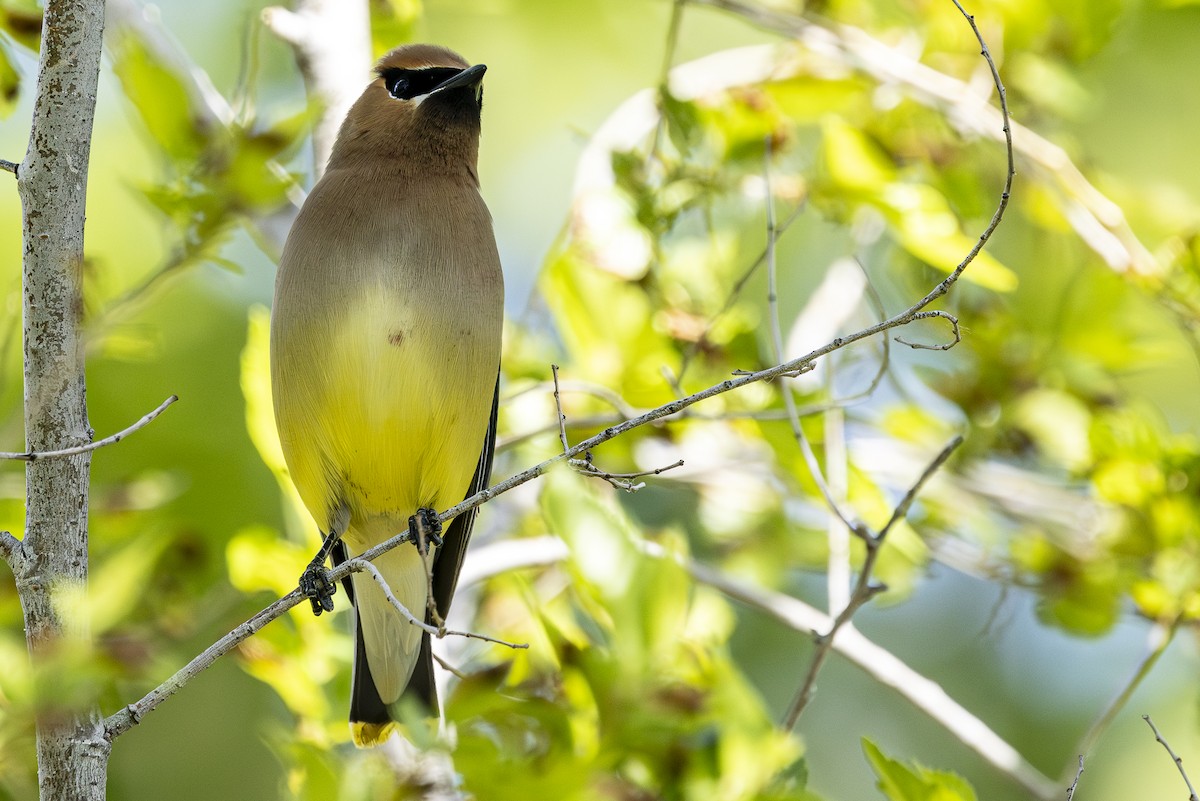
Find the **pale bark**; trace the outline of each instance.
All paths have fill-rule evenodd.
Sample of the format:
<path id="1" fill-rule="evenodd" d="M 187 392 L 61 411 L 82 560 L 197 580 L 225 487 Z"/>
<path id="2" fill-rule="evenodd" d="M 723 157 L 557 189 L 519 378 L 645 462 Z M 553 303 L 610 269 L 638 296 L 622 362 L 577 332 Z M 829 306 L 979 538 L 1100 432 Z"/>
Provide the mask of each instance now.
<path id="1" fill-rule="evenodd" d="M 51 0 L 46 5 L 32 129 L 27 153 L 18 170 L 18 185 L 23 207 L 24 256 L 23 265 L 24 402 L 27 451 L 58 451 L 87 444 L 92 438 L 85 403 L 84 363 L 80 327 L 85 198 L 104 18 L 104 0 Z M 80 598 L 86 590 L 88 563 L 87 517 L 90 451 L 69 456 L 31 460 L 27 466 L 27 509 L 25 535 L 20 545 L 10 540 L 5 549 L 13 569 L 23 609 L 27 642 L 35 671 L 61 649 L 62 641 L 88 637 L 78 604 L 62 602 Z M 101 730 L 97 709 L 51 709 L 45 698 L 36 723 L 40 795 L 43 801 L 103 799 L 109 745 Z"/>

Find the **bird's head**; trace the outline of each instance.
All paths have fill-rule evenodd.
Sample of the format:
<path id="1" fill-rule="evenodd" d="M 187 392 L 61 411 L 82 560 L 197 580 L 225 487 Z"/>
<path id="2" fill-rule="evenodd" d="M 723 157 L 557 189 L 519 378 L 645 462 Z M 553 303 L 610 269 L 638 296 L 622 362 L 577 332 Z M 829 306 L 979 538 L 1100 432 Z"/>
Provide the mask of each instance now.
<path id="1" fill-rule="evenodd" d="M 477 159 L 482 103 L 482 80 L 487 67 L 483 65 L 471 66 L 459 55 L 443 47 L 425 44 L 414 44 L 396 48 L 384 56 L 375 67 L 376 76 L 350 110 L 342 126 L 330 160 L 330 169 L 352 163 L 364 163 L 420 171 L 459 171 L 465 168 L 474 178 Z"/>

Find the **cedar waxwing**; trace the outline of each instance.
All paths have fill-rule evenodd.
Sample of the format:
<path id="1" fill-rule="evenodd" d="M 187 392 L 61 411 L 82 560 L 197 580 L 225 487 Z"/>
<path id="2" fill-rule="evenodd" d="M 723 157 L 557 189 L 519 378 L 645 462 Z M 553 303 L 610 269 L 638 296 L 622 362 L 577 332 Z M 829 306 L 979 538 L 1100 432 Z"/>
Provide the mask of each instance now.
<path id="1" fill-rule="evenodd" d="M 378 62 L 375 78 L 350 110 L 340 130 L 325 173 L 306 200 L 288 236 L 279 265 L 271 323 L 271 371 L 276 422 L 292 481 L 327 540 L 300 582 L 317 613 L 334 608 L 324 560 L 332 552 L 335 564 L 410 528 L 411 517 L 447 509 L 487 486 L 493 456 L 503 308 L 503 280 L 489 212 L 479 193 L 477 166 L 484 65 L 471 66 L 451 50 L 429 45 L 409 45 L 391 51 Z M 429 636 L 400 616 L 368 573 L 356 573 L 344 585 L 356 609 L 356 650 L 350 717 L 354 740 L 360 747 L 380 743 L 390 734 L 400 697 L 414 698 L 435 714 L 437 707 Z M 440 539 L 431 536 L 432 596 L 441 615 L 448 611 L 475 515 L 474 510 L 453 520 Z M 399 601 L 418 618 L 426 617 L 428 580 L 419 548 L 404 543 L 374 561 Z"/>

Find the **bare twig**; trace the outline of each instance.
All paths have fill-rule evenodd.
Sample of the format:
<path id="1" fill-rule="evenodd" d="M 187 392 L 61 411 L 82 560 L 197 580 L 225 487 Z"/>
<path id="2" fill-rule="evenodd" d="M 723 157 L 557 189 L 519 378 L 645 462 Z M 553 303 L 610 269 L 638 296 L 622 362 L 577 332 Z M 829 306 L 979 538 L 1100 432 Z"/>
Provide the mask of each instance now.
<path id="1" fill-rule="evenodd" d="M 0 459 L 30 462 L 41 459 L 72 456 L 90 452 L 118 442 L 149 424 L 167 408 L 178 400 L 178 396 L 172 395 L 155 409 L 124 430 L 105 438 L 88 444 L 62 449 L 47 451 L 0 452 Z"/>
<path id="2" fill-rule="evenodd" d="M 1081 753 L 1078 757 L 1078 767 L 1073 780 L 1066 793 L 1066 801 L 1072 801 L 1085 766 L 1084 757 Z"/>
<path id="3" fill-rule="evenodd" d="M 872 583 L 871 576 L 877 558 L 887 535 L 898 521 L 904 518 L 921 489 L 963 441 L 962 436 L 955 436 L 928 466 L 895 508 L 891 517 L 878 534 L 873 535 L 867 532 L 863 538 L 866 545 L 866 554 L 855 586 L 848 603 L 837 615 L 828 631 L 817 637 L 815 650 L 803 683 L 795 696 L 784 721 L 784 726 L 790 730 L 794 727 L 812 697 L 817 676 L 829 654 L 838 631 L 847 624 L 856 612 L 876 595 L 886 589 L 885 585 Z"/>
<path id="4" fill-rule="evenodd" d="M 683 459 L 662 468 L 630 473 L 615 473 L 599 469 L 593 462 L 591 452 L 587 450 L 583 459 L 567 459 L 568 466 L 586 476 L 598 478 L 606 481 L 616 488 L 629 492 L 636 492 L 645 486 L 645 482 L 635 482 L 639 478 L 659 474 L 684 465 Z M 558 371 L 558 365 L 552 363 L 553 392 L 559 428 L 560 442 L 565 454 L 570 448 L 566 430 L 566 416 L 562 409 Z"/>
<path id="5" fill-rule="evenodd" d="M 566 431 L 566 416 L 562 409 L 558 373 L 559 368 L 557 364 L 551 364 L 554 387 L 553 395 L 555 404 L 560 436 L 560 441 L 564 452 L 569 449 L 569 443 Z"/>
<path id="6" fill-rule="evenodd" d="M 20 164 L 16 162 L 0 159 L 0 170 L 6 171 L 11 173 L 15 176 L 19 176 L 19 170 Z"/>
<path id="7" fill-rule="evenodd" d="M 943 310 L 935 310 L 920 313 L 915 319 L 943 318 L 949 321 L 952 328 L 953 340 L 949 342 L 935 345 L 912 342 L 899 336 L 895 336 L 895 341 L 914 349 L 947 351 L 961 342 L 961 335 L 959 322 L 957 318 Z"/>
<path id="8" fill-rule="evenodd" d="M 1078 744 L 1076 751 L 1081 754 L 1091 753 L 1101 737 L 1151 671 L 1173 640 L 1176 631 L 1181 621 L 1177 618 L 1169 623 L 1156 622 L 1148 632 L 1146 653 L 1125 682 L 1092 724 Z"/>
<path id="9" fill-rule="evenodd" d="M 431 653 L 432 658 L 435 660 L 442 669 L 448 672 L 461 680 L 468 678 L 468 674 L 458 669 L 437 654 L 435 653 Z"/>
<path id="10" fill-rule="evenodd" d="M 368 572 L 382 590 L 389 603 L 410 623 L 434 637 L 441 638 L 448 636 L 455 636 L 480 640 L 497 644 L 513 649 L 529 649 L 528 643 L 514 643 L 471 632 L 452 630 L 447 629 L 443 626 L 433 626 L 417 619 L 396 597 L 377 567 L 370 562 L 359 558 L 348 560 L 351 572 Z"/>
<path id="11" fill-rule="evenodd" d="M 685 460 L 681 460 L 666 466 L 650 470 L 628 473 L 613 473 L 599 469 L 590 460 L 590 453 L 583 459 L 573 459 L 568 461 L 569 466 L 584 475 L 601 479 L 606 481 L 616 488 L 629 492 L 635 492 L 645 487 L 645 482 L 635 482 L 639 478 L 660 475 L 667 471 L 683 466 Z"/>
<path id="12" fill-rule="evenodd" d="M 1162 736 L 1149 715 L 1142 715 L 1143 718 L 1154 733 L 1156 741 L 1160 743 L 1168 753 L 1174 762 L 1189 791 L 1189 801 L 1200 801 L 1194 788 L 1183 766 L 1181 757 L 1177 756 L 1166 740 Z"/>
<path id="13" fill-rule="evenodd" d="M 278 599 L 229 632 L 192 659 L 189 663 L 137 701 L 128 705 L 103 720 L 104 737 L 110 743 L 117 737 L 141 722 L 144 717 L 214 663 L 218 659 L 231 651 L 239 644 L 292 607 L 307 599 L 298 588 Z M 340 573 L 339 580 L 350 572 L 343 564 L 334 569 L 333 573 Z"/>
<path id="14" fill-rule="evenodd" d="M 876 538 L 882 540 L 890 531 L 896 523 L 905 518 L 913 502 L 924 485 L 944 464 L 950 456 L 963 442 L 963 436 L 955 436 L 926 468 L 918 480 L 910 489 L 895 509 L 890 519 L 880 531 Z"/>

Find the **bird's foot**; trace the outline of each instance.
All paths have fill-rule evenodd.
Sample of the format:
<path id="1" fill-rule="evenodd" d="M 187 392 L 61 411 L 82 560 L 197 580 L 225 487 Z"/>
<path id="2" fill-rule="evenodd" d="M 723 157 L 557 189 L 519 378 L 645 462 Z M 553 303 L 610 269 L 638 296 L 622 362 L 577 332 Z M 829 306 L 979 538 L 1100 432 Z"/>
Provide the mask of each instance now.
<path id="1" fill-rule="evenodd" d="M 330 580 L 330 571 L 324 567 L 324 558 L 319 561 L 315 560 L 307 566 L 299 581 L 299 585 L 301 590 L 311 603 L 313 614 L 318 617 L 323 612 L 332 612 L 334 608 L 333 597 L 336 593 L 336 583 Z"/>
<path id="2" fill-rule="evenodd" d="M 435 509 L 423 508 L 417 509 L 417 513 L 409 518 L 409 527 L 410 537 L 421 553 L 426 553 L 430 543 L 436 546 L 440 546 L 444 543 L 441 536 L 442 526 Z"/>

